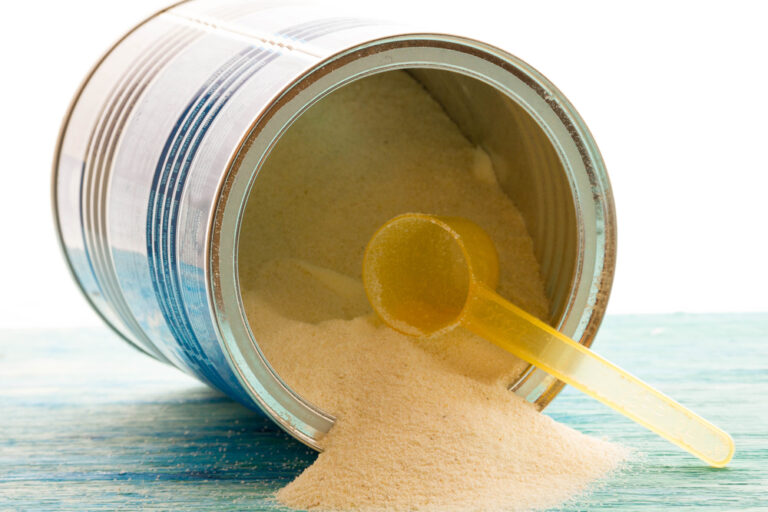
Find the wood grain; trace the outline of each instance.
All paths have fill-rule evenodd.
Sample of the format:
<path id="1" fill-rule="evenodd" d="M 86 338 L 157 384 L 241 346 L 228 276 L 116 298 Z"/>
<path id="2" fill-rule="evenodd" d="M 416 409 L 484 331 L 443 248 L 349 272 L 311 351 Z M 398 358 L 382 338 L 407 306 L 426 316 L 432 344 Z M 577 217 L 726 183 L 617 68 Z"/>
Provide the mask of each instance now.
<path id="1" fill-rule="evenodd" d="M 125 345 L 105 328 L 58 331 L 0 331 L 0 510 L 113 510 L 118 509 L 279 510 L 270 497 L 315 459 L 315 453 L 276 429 L 270 422 L 236 404 L 175 369 L 156 362 Z M 617 509 L 651 511 L 680 507 L 713 510 L 768 510 L 768 481 L 762 468 L 768 463 L 768 314 L 731 315 L 609 316 L 600 332 L 594 348 L 613 361 L 646 380 L 731 433 L 738 449 L 729 467 L 715 470 L 568 387 L 545 412 L 555 418 L 587 433 L 620 441 L 639 450 L 638 456 L 625 469 L 563 510 Z"/>

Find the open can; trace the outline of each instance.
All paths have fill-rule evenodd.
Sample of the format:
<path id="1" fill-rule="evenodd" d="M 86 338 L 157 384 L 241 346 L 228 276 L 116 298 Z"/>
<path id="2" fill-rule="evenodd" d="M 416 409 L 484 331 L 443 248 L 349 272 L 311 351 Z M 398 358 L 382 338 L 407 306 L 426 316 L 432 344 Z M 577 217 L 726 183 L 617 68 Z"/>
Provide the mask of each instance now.
<path id="1" fill-rule="evenodd" d="M 566 335 L 589 347 L 604 314 L 613 276 L 615 256 L 615 218 L 612 195 L 603 161 L 588 129 L 563 94 L 526 63 L 496 47 L 455 35 L 421 32 L 397 24 L 328 13 L 327 9 L 283 2 L 193 0 L 174 5 L 146 20 L 121 39 L 95 66 L 76 95 L 63 124 L 55 156 L 53 174 L 53 208 L 61 246 L 74 276 L 90 304 L 123 339 L 145 353 L 190 373 L 252 409 L 262 411 L 294 437 L 315 448 L 335 419 L 306 401 L 281 380 L 263 354 L 246 318 L 239 284 L 238 251 L 244 211 L 252 188 L 259 186 L 258 172 L 278 140 L 301 114 L 331 92 L 365 76 L 404 69 L 438 101 L 468 139 L 490 155 L 499 183 L 525 217 L 551 307 L 547 321 Z M 543 408 L 558 394 L 563 384 L 531 366 L 512 387 L 512 391 Z"/>

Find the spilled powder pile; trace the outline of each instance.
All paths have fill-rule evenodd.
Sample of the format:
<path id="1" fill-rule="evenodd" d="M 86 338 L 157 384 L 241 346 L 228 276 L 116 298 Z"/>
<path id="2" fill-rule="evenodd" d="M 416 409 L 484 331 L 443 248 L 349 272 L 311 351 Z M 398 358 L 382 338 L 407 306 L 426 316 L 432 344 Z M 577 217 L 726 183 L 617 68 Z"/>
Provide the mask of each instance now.
<path id="1" fill-rule="evenodd" d="M 489 157 L 469 142 L 426 91 L 405 72 L 391 72 L 360 80 L 330 95 L 305 114 L 281 140 L 263 170 L 249 202 L 240 249 L 241 281 L 249 322 L 268 359 L 282 377 L 297 392 L 338 419 L 332 430 L 321 441 L 323 450 L 316 462 L 276 495 L 281 503 L 300 509 L 343 510 L 521 510 L 553 506 L 584 490 L 590 483 L 613 469 L 627 454 L 623 447 L 581 434 L 537 412 L 533 406 L 507 390 L 527 365 L 469 332 L 457 330 L 437 338 L 417 341 L 395 332 L 376 319 L 367 302 L 360 278 L 363 249 L 375 230 L 394 215 L 414 211 L 467 217 L 490 233 L 500 254 L 500 294 L 539 317 L 546 317 L 548 306 L 523 218 L 497 184 Z"/>

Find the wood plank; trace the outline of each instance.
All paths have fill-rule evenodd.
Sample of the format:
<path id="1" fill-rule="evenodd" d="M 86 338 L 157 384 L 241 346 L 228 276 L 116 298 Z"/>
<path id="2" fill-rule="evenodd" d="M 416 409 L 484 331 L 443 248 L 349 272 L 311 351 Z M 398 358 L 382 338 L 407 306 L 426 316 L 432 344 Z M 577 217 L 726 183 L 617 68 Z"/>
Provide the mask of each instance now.
<path id="1" fill-rule="evenodd" d="M 272 494 L 314 460 L 315 453 L 288 437 L 263 417 L 249 411 L 179 371 L 156 362 L 126 346 L 105 328 L 53 331 L 0 331 L 0 510 L 111 510 L 115 509 L 280 510 L 271 499 Z M 719 470 L 710 468 L 573 389 L 566 389 L 545 412 L 553 417 L 587 433 L 620 441 L 642 452 L 624 470 L 564 509 L 569 510 L 623 509 L 651 511 L 683 506 L 715 510 L 768 510 L 768 483 L 763 470 L 768 458 L 768 314 L 709 315 L 621 316 L 607 318 L 594 348 L 733 434 L 738 452 L 730 466 Z"/>

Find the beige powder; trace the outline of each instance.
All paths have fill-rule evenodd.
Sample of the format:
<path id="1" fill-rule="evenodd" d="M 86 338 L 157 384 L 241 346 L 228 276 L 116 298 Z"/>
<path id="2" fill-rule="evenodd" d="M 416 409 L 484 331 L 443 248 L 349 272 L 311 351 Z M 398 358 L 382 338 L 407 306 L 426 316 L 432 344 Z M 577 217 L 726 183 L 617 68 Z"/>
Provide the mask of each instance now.
<path id="1" fill-rule="evenodd" d="M 488 156 L 468 142 L 435 101 L 405 72 L 390 72 L 358 81 L 330 95 L 301 117 L 279 143 L 259 177 L 248 206 L 241 244 L 241 285 L 250 324 L 268 359 L 285 381 L 308 400 L 335 415 L 337 423 L 321 443 L 324 450 L 315 463 L 277 495 L 282 504 L 304 509 L 351 510 L 516 510 L 547 507 L 564 501 L 616 466 L 626 453 L 622 447 L 583 435 L 540 414 L 535 408 L 506 389 L 527 365 L 470 333 L 458 330 L 440 337 L 417 341 L 392 331 L 374 318 L 359 281 L 363 249 L 376 228 L 397 214 L 414 211 L 467 217 L 490 232 L 501 257 L 499 293 L 539 317 L 546 317 L 548 305 L 523 219 L 496 182 Z"/>

